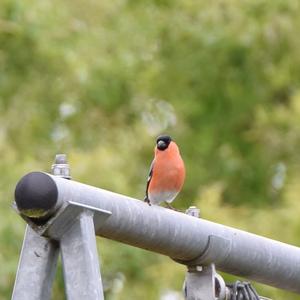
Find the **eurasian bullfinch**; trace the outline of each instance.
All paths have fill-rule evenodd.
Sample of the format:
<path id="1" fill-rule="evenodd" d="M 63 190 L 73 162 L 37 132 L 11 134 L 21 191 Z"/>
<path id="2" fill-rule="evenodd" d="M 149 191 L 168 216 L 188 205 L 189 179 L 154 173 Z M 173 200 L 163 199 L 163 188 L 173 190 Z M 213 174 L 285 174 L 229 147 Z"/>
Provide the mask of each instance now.
<path id="1" fill-rule="evenodd" d="M 182 188 L 185 178 L 185 167 L 179 151 L 178 147 L 174 141 L 172 141 L 171 136 L 163 135 L 157 138 L 156 145 L 154 151 L 154 158 L 151 165 L 147 182 L 146 193 L 144 200 L 146 202 L 150 205 L 152 204 L 157 205 L 165 201 L 168 207 L 172 208 L 170 204 L 175 198 Z"/>

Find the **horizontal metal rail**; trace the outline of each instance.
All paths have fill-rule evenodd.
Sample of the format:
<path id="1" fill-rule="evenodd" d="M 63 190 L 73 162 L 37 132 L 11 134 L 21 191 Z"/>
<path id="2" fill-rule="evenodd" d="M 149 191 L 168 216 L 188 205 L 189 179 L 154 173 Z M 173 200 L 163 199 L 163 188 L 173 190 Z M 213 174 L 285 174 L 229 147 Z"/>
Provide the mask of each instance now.
<path id="1" fill-rule="evenodd" d="M 40 172 L 34 172 L 26 175 L 20 180 L 16 188 L 15 197 L 18 208 L 21 213 L 29 215 L 36 211 L 41 212 L 44 208 L 43 217 L 47 219 L 52 218 L 66 202 L 71 201 L 112 212 L 103 224 L 97 225 L 97 217 L 94 218 L 96 235 L 162 254 L 166 255 L 179 262 L 190 266 L 195 265 L 204 265 L 213 262 L 218 270 L 240 276 L 279 288 L 300 293 L 300 248 L 206 220 L 197 218 L 175 211 L 157 206 L 150 206 L 142 201 L 77 182 L 53 176 L 49 174 Z"/>

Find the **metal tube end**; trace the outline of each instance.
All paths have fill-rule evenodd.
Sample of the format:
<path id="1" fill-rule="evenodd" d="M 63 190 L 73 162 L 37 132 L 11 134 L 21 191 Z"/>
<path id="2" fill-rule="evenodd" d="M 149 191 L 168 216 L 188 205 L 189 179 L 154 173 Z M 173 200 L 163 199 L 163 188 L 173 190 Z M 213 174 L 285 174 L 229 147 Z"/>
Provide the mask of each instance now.
<path id="1" fill-rule="evenodd" d="M 15 190 L 15 201 L 18 209 L 21 214 L 34 220 L 42 219 L 46 219 L 52 215 L 56 211 L 57 207 L 58 197 L 58 192 L 56 184 L 50 176 L 42 172 L 32 172 L 21 178 L 21 180 L 17 184 Z"/>

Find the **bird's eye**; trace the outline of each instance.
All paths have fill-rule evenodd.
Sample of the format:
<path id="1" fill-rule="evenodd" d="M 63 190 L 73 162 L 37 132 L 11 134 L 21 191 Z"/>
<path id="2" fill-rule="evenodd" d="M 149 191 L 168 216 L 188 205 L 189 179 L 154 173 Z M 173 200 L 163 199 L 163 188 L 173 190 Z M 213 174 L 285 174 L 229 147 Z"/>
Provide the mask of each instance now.
<path id="1" fill-rule="evenodd" d="M 167 143 L 162 140 L 159 140 L 157 143 L 157 148 L 160 150 L 164 150 L 168 147 Z"/>

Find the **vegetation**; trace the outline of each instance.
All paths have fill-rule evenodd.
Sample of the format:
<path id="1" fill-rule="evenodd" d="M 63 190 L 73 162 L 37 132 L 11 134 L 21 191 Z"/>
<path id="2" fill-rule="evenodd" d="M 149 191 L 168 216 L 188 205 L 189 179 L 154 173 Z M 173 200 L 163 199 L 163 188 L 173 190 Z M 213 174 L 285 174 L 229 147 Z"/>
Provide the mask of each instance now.
<path id="1" fill-rule="evenodd" d="M 142 199 L 148 170 L 152 157 L 155 136 L 163 132 L 170 133 L 179 144 L 187 169 L 187 177 L 184 189 L 176 201 L 174 206 L 184 209 L 191 205 L 200 206 L 203 217 L 224 224 L 234 226 L 299 246 L 300 242 L 300 205 L 298 198 L 300 191 L 300 55 L 300 5 L 296 0 L 233 0 L 225 1 L 165 0 L 67 1 L 1 0 L 0 5 L 0 168 L 1 173 L 0 188 L 0 299 L 10 299 L 25 225 L 11 208 L 14 187 L 18 179 L 27 172 L 34 170 L 49 170 L 55 153 L 68 153 L 73 179 Z M 161 299 L 169 290 L 180 292 L 185 269 L 168 258 L 99 238 L 99 245 L 107 299 Z M 256 285 L 261 294 L 274 299 L 300 299 L 299 296 L 265 286 Z M 58 272 L 53 299 L 64 299 L 62 275 Z"/>

